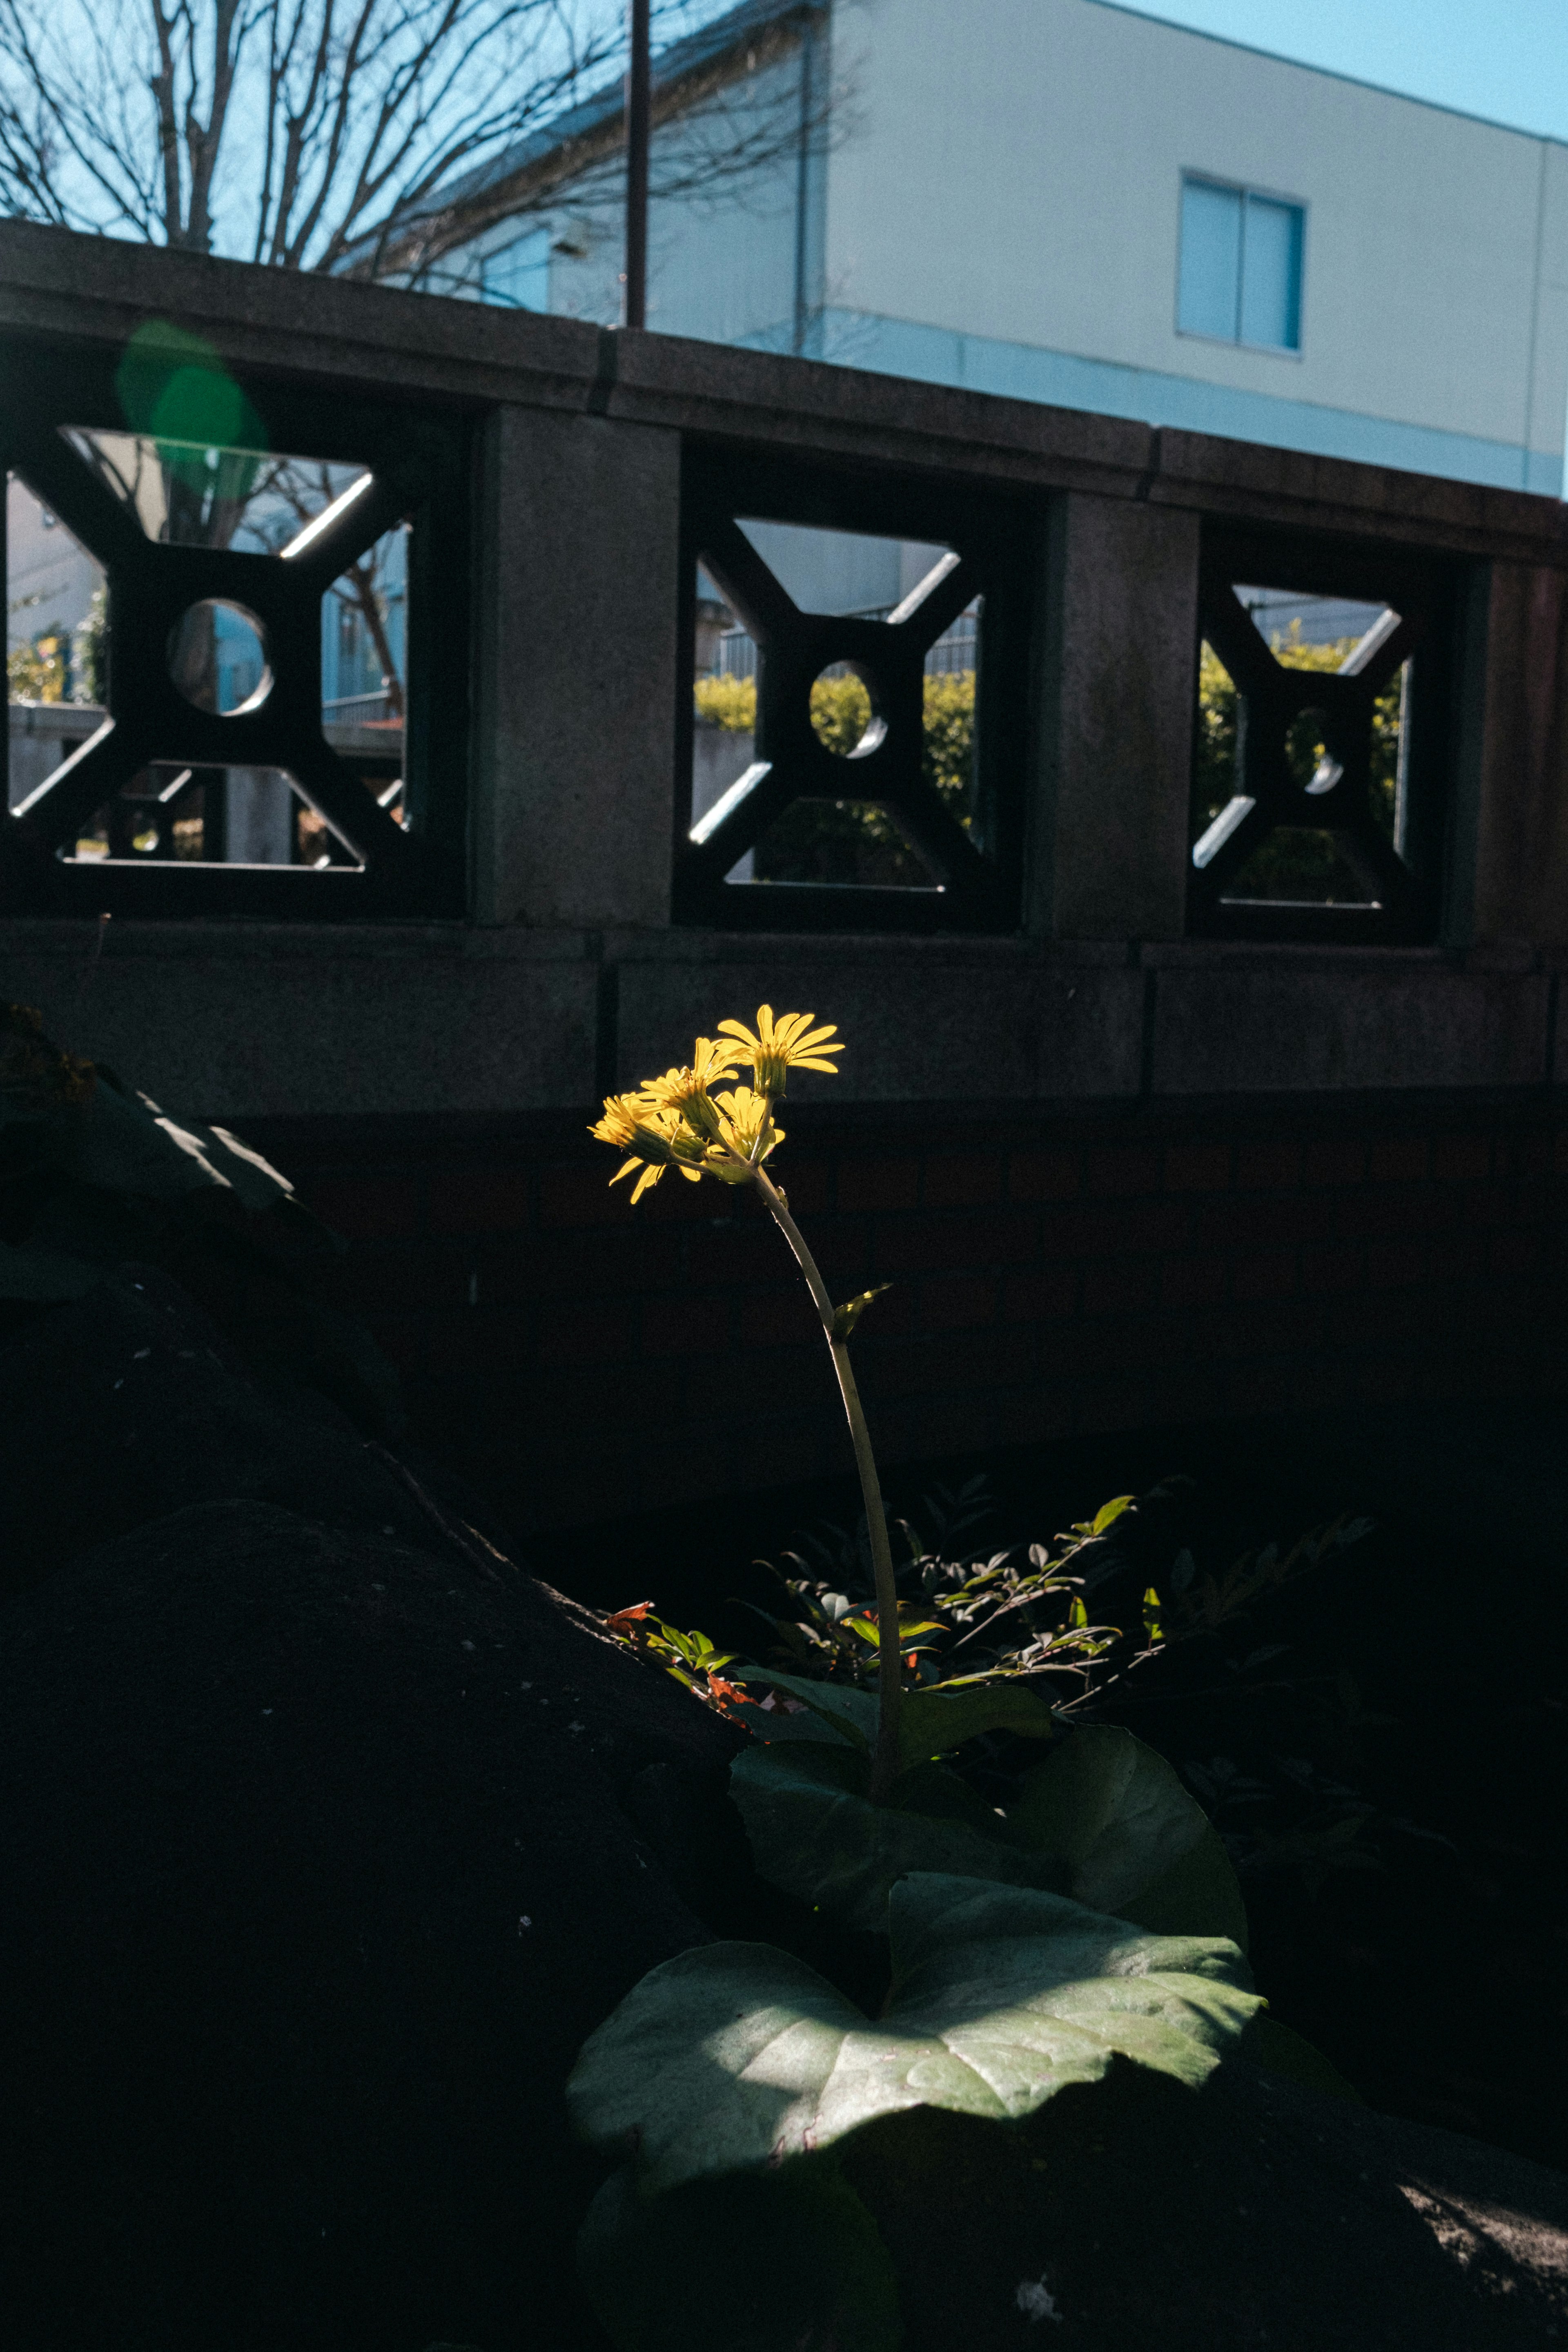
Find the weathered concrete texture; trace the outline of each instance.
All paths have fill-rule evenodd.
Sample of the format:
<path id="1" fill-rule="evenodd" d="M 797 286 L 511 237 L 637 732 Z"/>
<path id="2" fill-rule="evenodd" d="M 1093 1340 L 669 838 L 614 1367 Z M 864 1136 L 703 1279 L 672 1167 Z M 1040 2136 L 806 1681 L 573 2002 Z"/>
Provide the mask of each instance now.
<path id="1" fill-rule="evenodd" d="M 488 952 L 484 935 L 413 927 L 108 926 L 100 952 L 97 925 L 64 923 L 5 925 L 0 942 L 0 997 L 38 1006 L 47 1029 L 75 1051 L 106 1062 L 169 1109 L 235 1118 L 297 1114 L 516 1111 L 592 1099 L 597 971 L 573 939 L 569 961 L 556 942 L 513 939 L 508 953 Z"/>
<path id="2" fill-rule="evenodd" d="M 1155 1095 L 1214 1095 L 1292 1091 L 1529 1086 L 1545 1079 L 1551 981 L 1544 972 L 1463 970 L 1434 951 L 1390 957 L 1385 951 L 1306 956 L 1275 949 L 1264 954 L 1193 961 L 1181 950 L 1157 971 L 1151 1054 Z"/>
<path id="3" fill-rule="evenodd" d="M 17 330 L 123 342 L 148 317 L 174 317 L 204 338 L 230 364 L 266 373 L 283 365 L 332 378 L 340 393 L 445 393 L 461 397 L 524 398 L 539 404 L 583 408 L 600 362 L 601 331 L 574 320 L 468 302 L 435 299 L 327 276 L 288 271 L 69 233 L 14 220 L 0 224 L 0 322 Z"/>
<path id="4" fill-rule="evenodd" d="M 802 1082 L 835 1103 L 1021 1099 L 1055 1096 L 1097 1097 L 1134 1093 L 1140 1068 L 1142 977 L 1121 954 L 1044 961 L 1016 942 L 804 940 L 717 941 L 701 961 L 628 957 L 620 964 L 618 1080 L 627 1085 L 689 1053 L 689 1041 L 727 1015 L 751 1020 L 763 1002 L 776 1009 L 814 1009 L 837 1023 L 847 1043 L 842 1083 Z"/>
<path id="5" fill-rule="evenodd" d="M 1195 688 L 1198 517 L 1069 493 L 1053 511 L 1047 606 L 1052 635 L 1047 659 L 1042 767 L 1047 782 L 1034 851 L 1028 928 L 1059 939 L 1177 938 L 1184 931 L 1192 710 Z"/>
<path id="6" fill-rule="evenodd" d="M 1156 436 L 1157 450 L 1147 493 L 1151 501 L 1406 541 L 1439 545 L 1489 555 L 1504 552 L 1525 561 L 1562 562 L 1568 559 L 1568 530 L 1560 501 L 1530 494 L 1164 427 Z"/>
<path id="7" fill-rule="evenodd" d="M 540 927 L 668 922 L 673 815 L 680 448 L 673 432 L 507 407 L 489 421 L 485 460 L 489 541 L 484 557 L 475 833 L 475 912 L 479 921 Z"/>

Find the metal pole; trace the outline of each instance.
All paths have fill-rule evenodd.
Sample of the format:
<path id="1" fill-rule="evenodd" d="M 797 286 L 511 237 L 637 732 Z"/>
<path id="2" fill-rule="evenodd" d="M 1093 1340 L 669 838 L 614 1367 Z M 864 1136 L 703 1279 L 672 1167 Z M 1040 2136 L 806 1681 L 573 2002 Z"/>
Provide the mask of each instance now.
<path id="1" fill-rule="evenodd" d="M 646 326 L 650 78 L 650 0 L 629 0 L 630 49 L 626 92 L 626 180 L 623 324 L 638 330 Z"/>

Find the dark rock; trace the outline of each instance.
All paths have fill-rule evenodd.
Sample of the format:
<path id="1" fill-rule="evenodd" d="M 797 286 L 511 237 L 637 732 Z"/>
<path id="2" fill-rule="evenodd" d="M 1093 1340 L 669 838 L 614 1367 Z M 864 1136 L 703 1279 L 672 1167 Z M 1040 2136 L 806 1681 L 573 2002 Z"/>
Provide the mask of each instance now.
<path id="1" fill-rule="evenodd" d="M 1128 2065 L 1098 2085 L 1061 2093 L 1023 2127 L 998 2126 L 930 2111 L 874 2126 L 849 2143 L 845 2169 L 878 2221 L 898 2271 L 909 2352 L 990 2352 L 1028 2345 L 1109 2352 L 1510 2352 L 1568 2338 L 1568 2179 L 1515 2156 L 1280 2081 L 1233 2061 L 1199 2095 Z"/>
<path id="2" fill-rule="evenodd" d="M 168 1276 L 151 1266 L 129 1265 L 79 1299 L 34 1317 L 0 1344 L 0 1592 L 36 1581 L 66 1561 L 129 1530 L 201 1501 L 240 1497 L 268 1501 L 331 1524 L 394 1532 L 423 1544 L 433 1540 L 428 1521 L 384 1453 L 366 1444 L 345 1415 L 323 1398 L 303 1391 L 291 1407 L 258 1388 L 221 1332 Z"/>
<path id="3" fill-rule="evenodd" d="M 561 2088 L 580 2043 L 646 1969 L 708 1934 L 637 1835 L 619 1791 L 652 1786 L 679 1820 L 686 1784 L 712 1797 L 735 1736 L 531 1578 L 247 1500 L 199 1505 L 142 1528 L 8 1600 L 0 1614 L 0 1974 L 12 2186 L 0 2210 L 5 2337 L 36 2352 L 419 2352 L 434 2341 L 569 2348 L 599 2341 L 576 2296 L 571 2243 L 595 2179 L 567 2137 Z M 137 1337 L 132 1308 L 117 1302 L 117 1334 Z"/>

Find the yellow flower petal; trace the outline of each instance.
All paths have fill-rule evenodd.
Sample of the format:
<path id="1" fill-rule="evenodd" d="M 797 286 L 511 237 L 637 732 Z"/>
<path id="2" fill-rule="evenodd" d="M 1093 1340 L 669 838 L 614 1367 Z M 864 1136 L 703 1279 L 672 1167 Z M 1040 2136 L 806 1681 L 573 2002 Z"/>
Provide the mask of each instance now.
<path id="1" fill-rule="evenodd" d="M 843 1051 L 843 1041 L 836 1039 L 836 1024 L 814 1027 L 815 1013 L 787 1013 L 775 1020 L 771 1005 L 759 1006 L 754 1032 L 737 1020 L 728 1019 L 718 1024 L 721 1033 L 737 1041 L 751 1062 L 757 1090 L 773 1097 L 784 1095 L 788 1069 L 793 1066 L 814 1069 L 828 1075 L 837 1075 L 835 1063 L 825 1057 Z"/>

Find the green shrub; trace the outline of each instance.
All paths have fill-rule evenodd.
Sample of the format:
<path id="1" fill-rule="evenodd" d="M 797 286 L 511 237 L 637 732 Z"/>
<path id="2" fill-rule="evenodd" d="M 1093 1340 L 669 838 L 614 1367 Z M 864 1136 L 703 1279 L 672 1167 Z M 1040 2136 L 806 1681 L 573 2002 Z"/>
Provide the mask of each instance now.
<path id="1" fill-rule="evenodd" d="M 974 738 L 975 673 L 971 670 L 924 678 L 922 774 L 962 819 L 971 781 Z M 871 719 L 870 698 L 863 681 L 852 672 L 815 681 L 811 697 L 812 719 L 818 736 L 830 750 L 847 756 L 855 750 Z M 694 698 L 698 719 L 731 731 L 753 732 L 756 719 L 755 679 L 707 676 L 696 681 Z"/>

